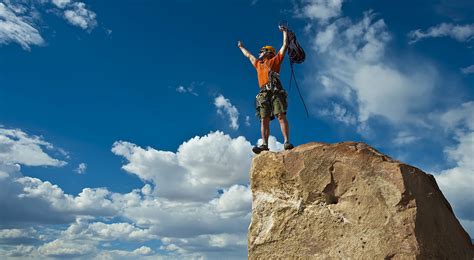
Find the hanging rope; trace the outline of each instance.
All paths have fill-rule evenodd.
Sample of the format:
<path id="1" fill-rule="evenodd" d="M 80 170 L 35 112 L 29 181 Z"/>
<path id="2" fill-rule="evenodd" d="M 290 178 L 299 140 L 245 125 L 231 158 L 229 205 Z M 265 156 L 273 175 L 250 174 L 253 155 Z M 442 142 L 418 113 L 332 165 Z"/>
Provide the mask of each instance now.
<path id="1" fill-rule="evenodd" d="M 298 93 L 305 109 L 306 114 L 309 119 L 309 113 L 306 105 L 297 82 L 296 77 L 294 70 L 293 64 L 298 64 L 303 63 L 306 57 L 305 52 L 298 42 L 295 33 L 291 30 L 290 30 L 288 26 L 288 22 L 282 20 L 278 26 L 286 28 L 288 37 L 287 40 L 288 47 L 287 51 L 290 61 L 291 73 L 290 77 L 289 90 L 290 92 L 292 81 L 294 80 Z"/>
<path id="2" fill-rule="evenodd" d="M 296 80 L 296 77 L 294 71 L 293 63 L 290 60 L 291 73 L 290 78 L 289 89 L 290 92 L 291 88 L 291 84 L 293 79 L 296 87 L 300 98 L 305 109 L 306 114 L 309 119 L 309 113 L 302 95 L 300 91 L 300 89 Z"/>

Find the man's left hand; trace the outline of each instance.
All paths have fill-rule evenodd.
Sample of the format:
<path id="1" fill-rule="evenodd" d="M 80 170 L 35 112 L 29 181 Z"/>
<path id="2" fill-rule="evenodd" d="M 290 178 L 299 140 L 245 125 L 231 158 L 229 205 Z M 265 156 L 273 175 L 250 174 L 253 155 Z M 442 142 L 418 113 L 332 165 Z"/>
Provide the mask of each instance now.
<path id="1" fill-rule="evenodd" d="M 286 26 L 279 26 L 279 30 L 282 32 L 284 32 L 288 30 Z"/>

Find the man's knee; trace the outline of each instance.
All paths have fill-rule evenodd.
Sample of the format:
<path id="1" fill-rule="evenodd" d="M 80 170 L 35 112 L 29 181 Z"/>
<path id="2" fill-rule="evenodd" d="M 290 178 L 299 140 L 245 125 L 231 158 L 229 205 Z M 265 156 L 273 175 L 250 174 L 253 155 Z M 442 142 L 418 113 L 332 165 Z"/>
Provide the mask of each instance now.
<path id="1" fill-rule="evenodd" d="M 279 121 L 281 122 L 285 121 L 286 117 L 286 112 L 281 112 L 283 113 L 279 113 L 277 116 Z"/>
<path id="2" fill-rule="evenodd" d="M 264 117 L 262 118 L 261 119 L 261 123 L 265 125 L 268 125 L 270 122 L 270 117 Z"/>

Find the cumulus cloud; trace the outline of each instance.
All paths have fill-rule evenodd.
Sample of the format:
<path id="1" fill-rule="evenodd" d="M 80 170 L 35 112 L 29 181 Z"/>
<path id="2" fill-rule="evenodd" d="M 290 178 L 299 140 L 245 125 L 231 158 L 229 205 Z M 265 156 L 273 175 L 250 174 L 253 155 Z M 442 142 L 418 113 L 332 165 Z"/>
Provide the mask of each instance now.
<path id="1" fill-rule="evenodd" d="M 218 114 L 222 115 L 227 114 L 228 118 L 229 116 L 230 125 L 229 125 L 232 129 L 237 130 L 239 127 L 238 121 L 239 113 L 236 107 L 231 103 L 229 99 L 226 98 L 222 95 L 220 95 L 216 97 L 214 101 L 214 105 L 216 106 Z"/>
<path id="2" fill-rule="evenodd" d="M 57 239 L 51 242 L 45 244 L 39 247 L 38 251 L 44 256 L 51 257 L 63 258 L 70 257 L 84 257 L 91 254 L 95 250 L 89 243 L 83 244 L 79 244 L 72 241 L 66 241 Z"/>
<path id="3" fill-rule="evenodd" d="M 21 229 L 0 229 L 0 244 L 16 245 L 21 244 L 31 244 L 38 241 L 39 237 L 35 229 L 31 228 Z"/>
<path id="4" fill-rule="evenodd" d="M 474 74 L 474 65 L 470 65 L 470 66 L 463 68 L 461 68 L 461 72 L 464 74 Z"/>
<path id="5" fill-rule="evenodd" d="M 245 184 L 248 183 L 248 173 L 252 156 L 250 143 L 241 136 L 233 139 L 221 132 L 214 132 L 202 137 L 195 137 L 185 142 L 179 147 L 177 152 L 161 151 L 149 147 L 145 149 L 123 141 L 115 143 L 112 149 L 114 153 L 127 159 L 127 163 L 122 168 L 128 172 L 136 175 L 149 184 L 145 185 L 136 195 L 125 198 L 117 194 L 112 198 L 127 207 L 123 207 L 122 216 L 138 225 L 148 227 L 149 233 L 159 235 L 163 245 L 161 249 L 169 251 L 184 258 L 202 256 L 220 252 L 224 249 L 229 256 L 234 254 L 245 255 L 246 242 L 246 229 L 250 220 L 251 200 L 251 192 Z"/>
<path id="6" fill-rule="evenodd" d="M 250 116 L 246 116 L 245 119 L 245 124 L 246 126 L 250 126 L 251 125 L 250 120 Z"/>
<path id="7" fill-rule="evenodd" d="M 251 145 L 244 137 L 233 138 L 221 132 L 214 132 L 202 137 L 194 137 L 181 145 L 176 153 L 168 151 L 161 151 L 149 147 L 145 149 L 128 142 L 116 142 L 111 150 L 116 154 L 122 156 L 128 160 L 128 164 L 124 165 L 123 170 L 136 175 L 145 181 L 153 183 L 156 187 L 154 193 L 164 198 L 175 199 L 198 200 L 207 200 L 213 198 L 215 189 L 230 187 L 233 183 L 247 183 L 247 172 L 250 167 Z"/>
<path id="8" fill-rule="evenodd" d="M 331 109 L 324 108 L 318 113 L 322 116 L 325 116 L 333 118 L 347 125 L 355 125 L 357 121 L 356 117 L 347 109 L 341 105 L 336 103 L 333 103 Z"/>
<path id="9" fill-rule="evenodd" d="M 109 216 L 115 214 L 117 211 L 109 197 L 111 193 L 105 188 L 86 188 L 76 196 L 68 195 L 59 187 L 50 182 L 31 177 L 25 176 L 21 173 L 21 165 L 34 166 L 47 166 L 58 167 L 63 166 L 66 162 L 52 157 L 44 151 L 55 149 L 53 145 L 36 136 L 31 136 L 20 130 L 0 128 L 0 187 L 0 207 L 4 210 L 0 211 L 0 227 L 21 226 L 26 223 L 57 224 L 67 223 L 73 221 L 77 215 Z"/>
<path id="10" fill-rule="evenodd" d="M 302 3 L 302 7 L 296 10 L 296 15 L 309 18 L 324 23 L 328 21 L 329 19 L 340 16 L 342 7 L 343 0 L 303 0 Z"/>
<path id="11" fill-rule="evenodd" d="M 205 83 L 203 82 L 192 82 L 189 86 L 185 86 L 181 85 L 176 88 L 175 90 L 179 93 L 188 93 L 195 96 L 199 96 L 199 94 L 195 91 L 196 87 L 201 86 Z"/>
<path id="12" fill-rule="evenodd" d="M 409 43 L 412 44 L 424 39 L 429 38 L 450 37 L 460 42 L 464 42 L 472 40 L 474 37 L 474 24 L 458 25 L 450 23 L 443 23 L 431 27 L 424 31 L 420 29 L 414 30 L 409 33 L 408 36 L 410 40 Z"/>
<path id="13" fill-rule="evenodd" d="M 125 158 L 127 162 L 123 167 L 126 171 L 139 177 L 145 182 L 143 188 L 126 193 L 115 193 L 103 188 L 85 188 L 77 195 L 66 194 L 58 185 L 22 175 L 18 157 L 11 155 L 0 158 L 0 208 L 0 255 L 38 258 L 57 257 L 132 259 L 147 257 L 158 259 L 163 250 L 175 258 L 214 257 L 240 258 L 246 256 L 246 230 L 249 224 L 252 197 L 248 185 L 248 173 L 252 156 L 250 143 L 243 137 L 232 138 L 219 131 L 205 136 L 192 138 L 181 145 L 176 152 L 160 151 L 149 147 L 142 148 L 128 142 L 116 142 L 112 148 L 114 153 Z M 42 155 L 51 144 L 18 130 L 6 131 L 22 138 L 9 138 L 10 146 L 35 142 L 39 147 L 32 158 L 43 158 L 42 163 L 51 164 L 52 159 Z M 158 241 L 163 245 L 159 253 L 149 247 L 140 247 L 131 251 L 108 248 L 107 243 L 124 243 Z M 54 231 L 47 231 L 39 224 L 48 224 Z M 38 161 L 34 161 L 36 166 L 42 166 Z M 22 159 L 21 164 L 31 161 Z M 17 245 L 20 240 L 25 246 Z M 68 225 L 65 230 L 61 230 L 64 225 Z M 33 229 L 37 225 L 39 230 Z"/>
<path id="14" fill-rule="evenodd" d="M 72 0 L 52 0 L 52 3 L 59 8 L 64 8 L 71 3 Z"/>
<path id="15" fill-rule="evenodd" d="M 420 138 L 407 131 L 401 131 L 403 132 L 399 132 L 395 139 L 393 141 L 394 144 L 399 146 L 404 145 L 410 144 L 415 142 Z"/>
<path id="16" fill-rule="evenodd" d="M 60 0 L 24 1 L 12 1 L 8 0 L 0 2 L 0 45 L 5 44 L 16 43 L 26 50 L 30 50 L 32 46 L 41 46 L 45 44 L 44 40 L 39 29 L 40 25 L 37 23 L 41 21 L 43 13 L 53 13 L 61 15 L 67 21 L 73 25 L 89 31 L 93 29 L 97 25 L 96 14 L 87 8 L 85 3 L 71 0 Z M 44 12 L 46 4 L 51 4 L 53 12 Z"/>
<path id="17" fill-rule="evenodd" d="M 165 259 L 165 257 L 158 255 L 156 255 L 155 251 L 149 247 L 145 246 L 142 246 L 132 251 L 120 250 L 105 250 L 99 253 L 97 257 L 99 259 L 132 259 L 130 260 L 137 259 Z"/>
<path id="18" fill-rule="evenodd" d="M 436 71 L 432 65 L 422 60 L 417 60 L 417 65 L 408 70 L 404 69 L 410 61 L 406 59 L 401 63 L 387 55 L 387 50 L 392 38 L 385 21 L 369 10 L 363 14 L 362 20 L 354 21 L 346 17 L 333 16 L 323 25 L 314 26 L 315 30 L 309 32 L 311 45 L 317 60 L 317 70 L 311 72 L 307 82 L 316 82 L 317 86 L 310 86 L 309 94 L 313 110 L 319 110 L 318 114 L 331 117 L 346 124 L 368 125 L 371 118 L 381 117 L 395 124 L 408 123 L 424 124 L 416 114 L 428 109 L 431 99 L 431 94 L 436 85 Z M 304 6 L 299 12 L 303 14 L 302 18 L 309 19 L 308 25 L 313 26 L 312 16 Z"/>
<path id="19" fill-rule="evenodd" d="M 224 258 L 228 259 L 243 259 L 247 258 L 246 247 L 246 233 L 238 234 L 233 234 L 221 233 L 223 234 L 209 235 L 203 235 L 188 239 L 177 239 L 167 238 L 162 241 L 166 244 L 160 249 L 176 252 L 176 256 L 186 259 L 220 259 Z M 222 250 L 224 249 L 227 251 L 231 251 L 232 253 L 225 257 L 223 257 Z M 182 248 L 194 248 L 196 252 L 190 252 Z M 205 252 L 207 253 L 200 253 Z"/>
<path id="20" fill-rule="evenodd" d="M 108 197 L 111 194 L 105 189 L 94 189 L 86 188 L 76 196 L 65 194 L 61 188 L 46 181 L 42 181 L 36 178 L 22 176 L 21 172 L 9 172 L 10 176 L 0 180 L 0 183 L 3 188 L 0 192 L 1 201 L 0 206 L 4 209 L 0 214 L 1 223 L 0 228 L 3 226 L 21 226 L 29 223 L 46 224 L 60 224 L 72 222 L 76 216 L 112 216 L 117 214 L 117 208 Z"/>
<path id="21" fill-rule="evenodd" d="M 30 50 L 31 45 L 44 45 L 44 40 L 36 28 L 32 18 L 28 15 L 24 9 L 17 9 L 7 3 L 0 3 L 0 45 L 4 44 L 15 43 L 19 44 L 22 48 L 26 50 Z"/>
<path id="22" fill-rule="evenodd" d="M 79 27 L 85 30 L 90 30 L 96 27 L 97 23 L 96 18 L 96 14 L 92 11 L 87 9 L 85 5 L 85 3 L 80 2 L 76 2 L 72 4 L 70 9 L 64 11 L 64 16 L 67 21 L 71 24 Z"/>
<path id="23" fill-rule="evenodd" d="M 87 168 L 87 164 L 83 163 L 80 163 L 76 169 L 75 168 L 75 172 L 77 172 L 79 174 L 84 174 Z"/>
<path id="24" fill-rule="evenodd" d="M 458 144 L 444 149 L 447 159 L 455 164 L 454 167 L 444 170 L 440 174 L 435 176 L 443 192 L 451 203 L 456 212 L 461 219 L 472 221 L 474 220 L 474 210 L 471 205 L 474 205 L 474 191 L 472 187 L 474 183 L 474 161 L 471 159 L 474 158 L 474 102 L 470 101 L 463 104 L 459 107 L 447 111 L 440 116 L 440 122 L 442 122 L 446 129 L 455 129 L 455 138 Z"/>
<path id="25" fill-rule="evenodd" d="M 85 240 L 90 242 L 111 241 L 121 240 L 124 241 L 142 241 L 154 240 L 158 238 L 158 236 L 154 234 L 148 229 L 139 228 L 133 224 L 121 222 L 117 223 L 111 223 L 109 224 L 101 222 L 88 223 L 87 219 L 78 218 L 75 223 L 71 224 L 66 230 L 62 232 L 61 237 L 62 240 Z"/>
<path id="26" fill-rule="evenodd" d="M 15 163 L 31 166 L 62 166 L 66 164 L 66 162 L 53 158 L 43 151 L 43 147 L 51 150 L 55 148 L 49 143 L 36 136 L 29 136 L 21 130 L 0 128 L 0 162 L 7 162 L 11 164 L 17 164 Z"/>
<path id="27" fill-rule="evenodd" d="M 229 218 L 227 217 L 243 216 L 247 215 L 251 211 L 251 207 L 252 195 L 250 188 L 245 186 L 239 185 L 233 185 L 228 189 L 224 190 L 223 194 L 217 199 L 211 201 L 211 204 L 215 204 L 216 209 L 218 213 L 220 213 L 222 217 Z"/>

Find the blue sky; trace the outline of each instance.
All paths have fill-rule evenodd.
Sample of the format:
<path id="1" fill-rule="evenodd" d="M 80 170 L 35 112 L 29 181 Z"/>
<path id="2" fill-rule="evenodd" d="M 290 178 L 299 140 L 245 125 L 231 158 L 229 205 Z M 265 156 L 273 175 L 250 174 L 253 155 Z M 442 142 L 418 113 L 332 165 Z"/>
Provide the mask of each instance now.
<path id="1" fill-rule="evenodd" d="M 289 118 L 292 143 L 364 141 L 392 157 L 418 167 L 434 175 L 466 230 L 474 236 L 473 190 L 474 166 L 471 160 L 474 155 L 474 4 L 470 1 L 377 1 L 373 0 L 233 1 L 114 1 L 41 0 L 1 0 L 0 5 L 0 186 L 0 203 L 9 213 L 0 213 L 0 254 L 4 257 L 40 258 L 57 257 L 102 258 L 201 258 L 241 258 L 246 256 L 246 232 L 249 222 L 251 199 L 247 175 L 252 155 L 250 148 L 259 138 L 259 123 L 254 115 L 254 98 L 258 89 L 255 70 L 236 46 L 240 39 L 254 55 L 262 45 L 281 46 L 282 37 L 277 27 L 279 20 L 287 20 L 307 52 L 307 62 L 296 66 L 296 75 L 310 111 L 308 119 L 294 87 L 289 92 Z M 282 138 L 277 123 L 272 122 L 271 149 L 281 149 Z M 289 63 L 285 59 L 281 75 L 285 86 L 289 79 Z"/>

